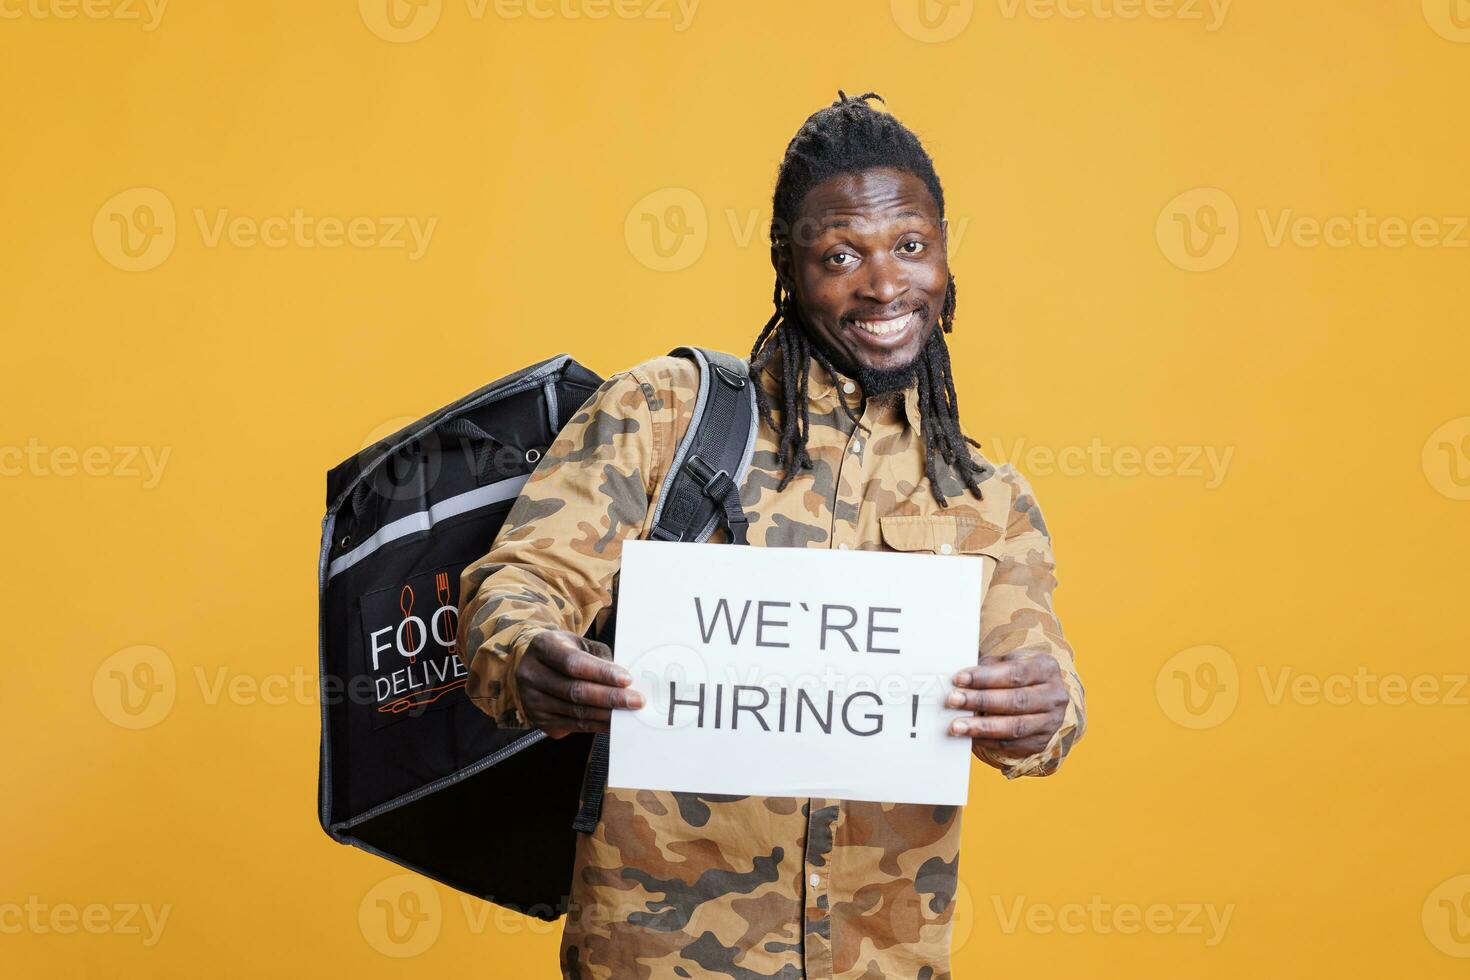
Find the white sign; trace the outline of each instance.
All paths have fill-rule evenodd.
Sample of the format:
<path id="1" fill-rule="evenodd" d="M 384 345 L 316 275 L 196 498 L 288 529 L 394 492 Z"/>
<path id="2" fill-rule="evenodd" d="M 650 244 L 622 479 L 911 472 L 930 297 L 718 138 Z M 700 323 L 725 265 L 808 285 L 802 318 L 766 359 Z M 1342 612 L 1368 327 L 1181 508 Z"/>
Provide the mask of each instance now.
<path id="1" fill-rule="evenodd" d="M 955 672 L 977 663 L 983 558 L 882 552 L 633 541 L 624 543 L 614 659 L 631 672 L 646 706 L 612 713 L 608 786 L 612 787 L 724 794 L 964 805 L 968 787 L 970 740 L 948 734 L 949 723 L 966 712 L 944 706 Z"/>

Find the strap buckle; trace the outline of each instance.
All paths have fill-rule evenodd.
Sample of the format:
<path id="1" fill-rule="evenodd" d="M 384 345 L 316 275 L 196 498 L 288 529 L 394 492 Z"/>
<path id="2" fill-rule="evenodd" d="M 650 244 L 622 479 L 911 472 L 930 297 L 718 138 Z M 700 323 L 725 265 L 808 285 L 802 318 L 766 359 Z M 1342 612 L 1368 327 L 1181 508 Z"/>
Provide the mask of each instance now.
<path id="1" fill-rule="evenodd" d="M 736 488 L 727 470 L 721 469 L 717 471 L 697 454 L 693 454 L 688 457 L 685 465 L 688 470 L 702 485 L 703 492 L 713 500 L 722 501 Z"/>

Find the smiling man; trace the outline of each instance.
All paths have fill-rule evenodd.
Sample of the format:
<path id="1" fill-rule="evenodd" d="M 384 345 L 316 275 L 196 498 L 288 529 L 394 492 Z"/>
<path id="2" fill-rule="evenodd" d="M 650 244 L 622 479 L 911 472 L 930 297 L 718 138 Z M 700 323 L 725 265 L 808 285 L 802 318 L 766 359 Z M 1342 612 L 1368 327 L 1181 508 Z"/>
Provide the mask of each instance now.
<path id="1" fill-rule="evenodd" d="M 770 251 L 776 275 L 773 311 L 749 358 L 760 415 L 754 458 L 740 491 L 753 546 L 888 550 L 984 556 L 986 580 L 976 663 L 958 666 L 949 703 L 975 712 L 954 724 L 952 736 L 971 739 L 975 756 L 1011 777 L 1053 773 L 1084 730 L 1083 690 L 1051 602 L 1054 563 L 1048 532 L 1027 482 L 1012 468 L 991 466 L 961 429 L 946 335 L 955 327 L 956 288 L 948 263 L 943 190 L 919 138 L 869 100 L 840 94 L 838 101 L 809 117 L 788 146 L 774 193 Z M 959 859 L 961 812 L 953 807 L 804 798 L 754 798 L 608 789 L 597 828 L 579 839 L 562 952 L 563 976 L 581 978 L 947 978 Z M 699 382 L 694 363 L 664 356 L 611 377 L 562 431 L 508 517 L 491 551 L 463 574 L 460 648 L 471 666 L 470 696 L 502 724 L 565 732 L 606 731 L 611 711 L 642 705 L 605 646 L 582 636 L 613 607 L 622 541 L 645 535 L 675 447 L 688 429 Z"/>

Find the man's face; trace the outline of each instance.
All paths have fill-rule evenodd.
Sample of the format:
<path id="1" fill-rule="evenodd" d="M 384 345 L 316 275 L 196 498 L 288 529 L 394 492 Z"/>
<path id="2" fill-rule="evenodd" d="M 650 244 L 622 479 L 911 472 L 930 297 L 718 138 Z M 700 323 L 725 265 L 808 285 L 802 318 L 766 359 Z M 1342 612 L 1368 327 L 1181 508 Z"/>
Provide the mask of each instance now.
<path id="1" fill-rule="evenodd" d="M 947 259 L 947 228 L 925 183 L 909 172 L 877 167 L 857 174 L 838 175 L 815 186 L 805 198 L 797 221 L 786 231 L 787 245 L 773 249 L 772 260 L 783 283 L 793 295 L 806 327 L 835 358 L 837 368 L 864 376 L 892 374 L 910 367 L 924 348 L 938 320 L 944 302 L 949 275 Z"/>

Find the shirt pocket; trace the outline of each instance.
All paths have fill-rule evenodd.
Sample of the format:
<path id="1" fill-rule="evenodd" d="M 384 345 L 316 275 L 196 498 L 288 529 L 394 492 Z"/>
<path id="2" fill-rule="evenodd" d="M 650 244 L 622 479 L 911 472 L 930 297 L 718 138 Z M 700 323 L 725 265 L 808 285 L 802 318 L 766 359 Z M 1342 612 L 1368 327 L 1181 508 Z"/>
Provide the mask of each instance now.
<path id="1" fill-rule="evenodd" d="M 880 518 L 880 529 L 885 549 L 902 552 L 986 557 L 983 570 L 983 585 L 987 589 L 1001 557 L 1004 528 L 980 515 L 937 515 L 885 516 Z"/>

